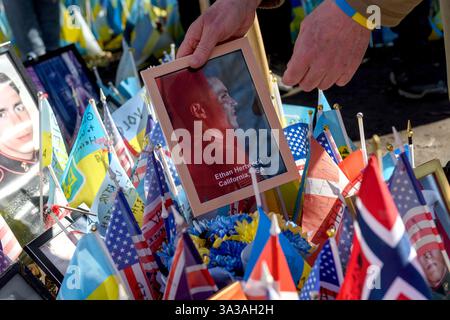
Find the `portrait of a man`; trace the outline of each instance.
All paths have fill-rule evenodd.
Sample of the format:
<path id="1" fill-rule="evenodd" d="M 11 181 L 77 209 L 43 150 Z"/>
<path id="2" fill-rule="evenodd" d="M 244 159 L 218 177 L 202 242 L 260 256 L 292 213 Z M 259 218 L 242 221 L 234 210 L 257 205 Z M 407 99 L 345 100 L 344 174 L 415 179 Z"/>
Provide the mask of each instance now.
<path id="1" fill-rule="evenodd" d="M 39 132 L 38 128 L 39 118 L 36 102 L 29 87 L 25 83 L 8 54 L 2 54 L 0 58 L 0 213 L 8 224 L 22 246 L 44 231 L 44 225 L 43 218 L 39 210 L 39 203 L 40 193 L 38 151 Z"/>

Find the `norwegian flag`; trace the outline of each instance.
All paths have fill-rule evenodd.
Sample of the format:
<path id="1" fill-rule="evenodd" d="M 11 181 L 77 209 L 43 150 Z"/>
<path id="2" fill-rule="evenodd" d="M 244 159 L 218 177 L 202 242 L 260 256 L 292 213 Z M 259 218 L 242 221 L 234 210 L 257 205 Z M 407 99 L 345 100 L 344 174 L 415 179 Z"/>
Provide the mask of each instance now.
<path id="1" fill-rule="evenodd" d="M 178 241 L 172 264 L 167 281 L 166 289 L 164 293 L 163 300 L 204 300 L 212 296 L 218 289 L 214 281 L 207 268 L 203 263 L 201 258 L 189 234 L 184 231 Z"/>
<path id="2" fill-rule="evenodd" d="M 336 243 L 334 238 L 330 238 L 323 247 L 302 289 L 300 296 L 300 300 L 334 300 L 338 293 L 343 280 L 343 273 L 341 263 L 340 261 Z"/>
<path id="3" fill-rule="evenodd" d="M 122 191 L 119 190 L 116 197 L 110 223 L 107 230 L 105 238 L 106 245 L 116 266 L 125 280 L 129 290 L 135 299 L 140 300 L 156 299 L 159 297 L 158 292 L 158 288 L 152 288 L 157 285 L 156 276 L 158 268 L 153 255 L 148 245 L 143 237 L 138 225 Z"/>
<path id="4" fill-rule="evenodd" d="M 308 237 L 310 241 L 318 245 L 323 244 L 328 239 L 327 232 L 331 225 L 336 225 L 338 216 L 342 214 L 343 202 L 340 195 L 348 184 L 349 181 L 336 164 L 327 153 L 313 137 L 311 140 L 311 150 L 309 166 L 305 183 L 305 191 L 303 205 L 301 225 L 304 232 L 308 232 Z"/>
<path id="5" fill-rule="evenodd" d="M 105 102 L 104 107 L 104 121 L 105 127 L 109 137 L 111 138 L 113 143 L 114 149 L 116 153 L 121 165 L 129 177 L 131 176 L 132 170 L 134 166 L 134 159 L 130 153 L 124 142 L 122 137 L 115 124 L 112 117 L 107 104 Z"/>
<path id="6" fill-rule="evenodd" d="M 448 257 L 442 240 L 440 236 L 430 210 L 427 205 L 424 197 L 420 189 L 418 180 L 415 177 L 413 170 L 405 153 L 401 153 L 390 181 L 389 187 L 396 205 L 405 225 L 411 241 L 415 248 L 419 257 L 425 256 L 426 253 L 435 250 L 441 251 L 442 255 L 448 266 Z"/>
<path id="7" fill-rule="evenodd" d="M 402 220 L 388 189 L 380 173 L 376 157 L 372 156 L 364 173 L 363 181 L 356 202 L 359 213 L 354 225 L 355 231 L 351 256 L 346 275 L 337 299 L 350 300 L 398 300 L 409 299 L 418 300 L 427 299 L 431 297 L 429 288 L 424 278 L 423 272 L 418 262 L 416 252 L 411 245 Z"/>
<path id="8" fill-rule="evenodd" d="M 276 215 L 273 215 L 270 231 L 270 235 L 259 257 L 250 274 L 249 278 L 245 284 L 244 290 L 249 299 L 258 300 L 266 299 L 268 291 L 267 282 L 262 280 L 264 271 L 264 264 L 266 264 L 270 273 L 273 278 L 273 286 L 279 298 L 285 300 L 298 300 L 298 294 L 296 290 L 296 286 L 294 282 L 284 253 L 279 240 L 280 229 L 278 223 Z M 262 211 L 260 214 L 264 214 Z"/>
<path id="9" fill-rule="evenodd" d="M 6 222 L 0 214 L 0 244 L 3 249 L 3 253 L 12 261 L 14 261 L 18 258 L 22 251 L 22 247 Z"/>
<path id="10" fill-rule="evenodd" d="M 308 132 L 308 124 L 302 123 L 297 123 L 284 128 L 284 133 L 298 169 L 300 176 L 302 176 L 304 170 L 307 157 L 309 151 Z"/>

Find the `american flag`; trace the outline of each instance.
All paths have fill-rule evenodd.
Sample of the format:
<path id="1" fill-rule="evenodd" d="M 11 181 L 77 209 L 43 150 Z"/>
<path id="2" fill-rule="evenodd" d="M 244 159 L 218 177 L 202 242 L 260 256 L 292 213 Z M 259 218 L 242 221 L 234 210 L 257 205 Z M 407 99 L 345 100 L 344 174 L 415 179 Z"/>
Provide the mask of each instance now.
<path id="1" fill-rule="evenodd" d="M 0 274 L 1 274 L 10 266 L 11 262 L 11 260 L 4 254 L 0 243 Z"/>
<path id="2" fill-rule="evenodd" d="M 330 238 L 325 244 L 316 260 L 313 268 L 311 271 L 309 276 L 302 289 L 300 296 L 300 300 L 334 300 L 338 293 L 343 280 L 343 274 L 336 244 L 334 238 Z"/>
<path id="3" fill-rule="evenodd" d="M 6 222 L 0 214 L 0 242 L 3 249 L 3 253 L 12 261 L 14 261 L 18 258 L 22 251 L 22 247 Z"/>
<path id="4" fill-rule="evenodd" d="M 308 132 L 308 124 L 302 123 L 297 123 L 284 128 L 284 133 L 298 169 L 300 175 L 302 176 L 304 170 L 307 157 L 309 151 Z"/>
<path id="5" fill-rule="evenodd" d="M 171 267 L 167 281 L 166 289 L 164 293 L 163 300 L 204 300 L 212 296 L 218 289 L 214 281 L 207 268 L 203 263 L 201 258 L 189 234 L 184 231 L 179 238 Z"/>
<path id="6" fill-rule="evenodd" d="M 138 160 L 135 165 L 132 171 L 132 175 L 131 179 L 133 184 L 135 188 L 137 188 L 145 176 L 149 153 L 152 151 L 153 146 L 150 142 L 150 135 L 154 127 L 155 123 L 150 115 L 148 118 L 145 135 L 144 145 L 143 150 L 139 156 Z"/>
<path id="7" fill-rule="evenodd" d="M 301 225 L 303 230 L 309 234 L 309 240 L 318 245 L 323 244 L 328 239 L 327 232 L 330 226 L 336 224 L 342 211 L 342 202 L 340 195 L 348 184 L 348 179 L 328 154 L 313 137 L 311 140 L 311 149 L 310 160 L 305 183 L 305 189 L 302 213 L 302 218 Z"/>
<path id="8" fill-rule="evenodd" d="M 165 180 L 162 179 L 163 175 L 163 170 L 160 164 L 157 162 L 154 151 L 151 151 L 148 157 L 144 187 L 145 185 L 147 195 L 144 212 L 142 229 L 144 237 L 147 241 L 152 251 L 153 252 L 157 252 L 166 237 L 164 222 L 162 215 L 162 209 L 163 199 L 165 200 L 166 189 L 161 189 L 165 184 Z"/>
<path id="9" fill-rule="evenodd" d="M 134 160 L 132 156 L 126 146 L 121 135 L 120 134 L 115 124 L 111 114 L 106 103 L 104 105 L 104 121 L 105 127 L 109 137 L 112 139 L 113 145 L 116 153 L 121 165 L 129 177 L 131 176 L 132 170 L 134 166 Z"/>
<path id="10" fill-rule="evenodd" d="M 323 131 L 316 139 L 323 148 L 333 160 L 337 165 L 339 163 L 336 157 L 333 152 L 331 145 L 324 131 Z"/>
<path id="11" fill-rule="evenodd" d="M 448 258 L 444 248 L 444 245 L 438 231 L 429 208 L 419 187 L 417 179 L 415 178 L 413 170 L 405 153 L 402 153 L 399 158 L 390 181 L 390 189 L 392 196 L 412 242 L 419 256 L 423 256 L 427 252 L 433 250 L 440 250 L 444 256 Z"/>
<path id="12" fill-rule="evenodd" d="M 418 261 L 415 249 L 412 247 L 404 225 L 389 191 L 381 175 L 376 157 L 372 156 L 364 172 L 363 181 L 356 201 L 358 213 L 354 226 L 355 232 L 352 251 L 345 278 L 337 299 L 350 300 L 401 300 L 410 299 L 414 300 L 431 299 L 431 293 L 424 277 L 422 269 Z"/>
<path id="13" fill-rule="evenodd" d="M 353 219 L 349 210 L 345 208 L 340 224 L 337 230 L 335 238 L 336 240 L 338 252 L 342 267 L 343 272 L 345 275 L 346 270 L 350 257 L 352 245 L 352 242 L 354 234 L 354 230 Z"/>
<path id="14" fill-rule="evenodd" d="M 119 190 L 115 199 L 113 211 L 109 225 L 106 233 L 105 240 L 108 249 L 115 264 L 125 280 L 130 292 L 132 293 L 135 299 L 154 299 L 158 298 L 157 289 L 152 287 L 156 285 L 156 275 L 158 268 L 151 251 L 142 235 L 138 225 L 122 191 Z"/>

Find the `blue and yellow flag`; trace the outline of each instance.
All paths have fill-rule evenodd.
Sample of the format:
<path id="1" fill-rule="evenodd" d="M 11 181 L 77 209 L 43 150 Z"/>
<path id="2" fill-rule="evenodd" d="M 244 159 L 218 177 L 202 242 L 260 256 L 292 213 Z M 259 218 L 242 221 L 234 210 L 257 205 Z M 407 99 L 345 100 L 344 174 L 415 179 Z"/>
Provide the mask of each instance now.
<path id="1" fill-rule="evenodd" d="M 108 155 L 108 151 L 104 144 L 107 140 L 107 135 L 103 129 L 102 124 L 93 106 L 89 104 L 83 116 L 82 122 L 75 142 L 72 148 L 66 168 L 62 177 L 62 186 L 65 195 L 70 205 L 75 207 L 83 203 L 83 202 L 90 207 L 105 177 L 107 169 L 109 165 Z"/>
<path id="2" fill-rule="evenodd" d="M 136 154 L 140 154 L 143 150 L 144 140 L 147 125 L 148 113 L 146 103 L 143 99 L 143 94 L 145 94 L 145 89 L 141 89 L 133 98 L 129 100 L 112 114 L 113 119 L 118 129 L 122 136 L 134 150 Z"/>
<path id="3" fill-rule="evenodd" d="M 120 281 L 117 270 L 108 256 L 107 250 L 99 236 L 94 233 L 90 233 L 83 236 L 79 241 L 76 249 L 68 267 L 62 284 L 57 297 L 58 300 L 117 300 L 128 299 L 124 287 Z"/>
<path id="4" fill-rule="evenodd" d="M 42 150 L 42 155 L 43 167 L 51 166 L 53 169 L 57 178 L 61 179 L 63 173 L 68 161 L 68 156 L 63 137 L 55 116 L 46 97 L 40 97 L 40 106 Z"/>

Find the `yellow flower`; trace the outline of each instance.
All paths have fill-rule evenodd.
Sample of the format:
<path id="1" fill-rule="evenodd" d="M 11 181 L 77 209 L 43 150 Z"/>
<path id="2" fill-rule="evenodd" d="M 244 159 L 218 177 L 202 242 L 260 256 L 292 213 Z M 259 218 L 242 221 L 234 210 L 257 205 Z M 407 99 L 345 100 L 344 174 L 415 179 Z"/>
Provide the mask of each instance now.
<path id="1" fill-rule="evenodd" d="M 253 241 L 255 237 L 258 225 L 258 219 L 254 217 L 253 218 L 252 222 L 249 223 L 247 220 L 239 221 L 236 223 L 235 230 L 238 234 L 236 238 L 236 236 L 232 236 L 232 238 L 234 238 L 238 241 L 244 242 L 245 243 L 249 243 Z"/>

